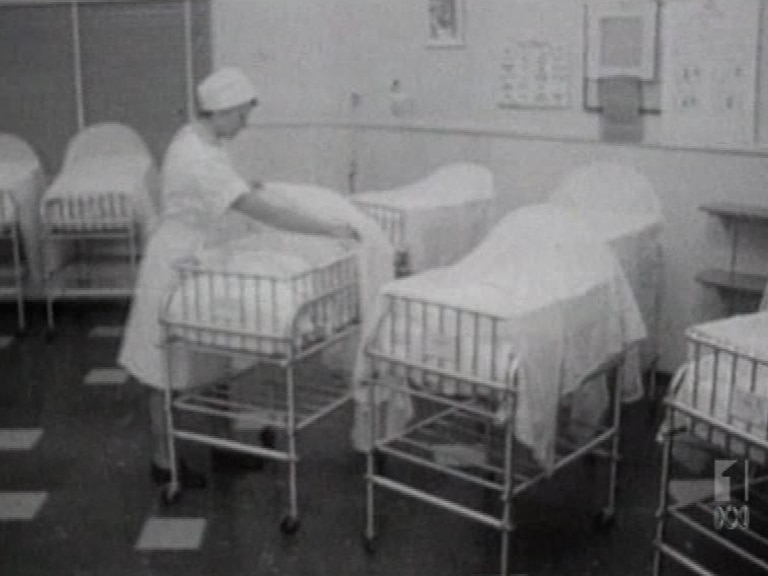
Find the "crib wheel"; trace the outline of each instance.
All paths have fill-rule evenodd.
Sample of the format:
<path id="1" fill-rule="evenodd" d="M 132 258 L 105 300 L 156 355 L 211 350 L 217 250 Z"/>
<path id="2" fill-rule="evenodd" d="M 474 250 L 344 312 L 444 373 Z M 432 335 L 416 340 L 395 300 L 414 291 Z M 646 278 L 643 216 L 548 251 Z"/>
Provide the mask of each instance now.
<path id="1" fill-rule="evenodd" d="M 377 542 L 375 537 L 370 537 L 364 534 L 364 541 L 363 543 L 365 552 L 370 555 L 376 554 L 376 546 Z"/>
<path id="2" fill-rule="evenodd" d="M 607 507 L 601 510 L 594 518 L 594 526 L 597 531 L 602 532 L 610 530 L 615 525 L 615 511 Z"/>
<path id="3" fill-rule="evenodd" d="M 300 526 L 299 520 L 295 517 L 290 515 L 286 515 L 281 522 L 280 527 L 282 533 L 289 536 L 295 534 L 299 530 Z"/>
<path id="4" fill-rule="evenodd" d="M 167 506 L 171 506 L 176 504 L 180 501 L 181 497 L 181 492 L 178 487 L 171 484 L 167 484 L 167 485 L 163 487 L 160 497 L 162 505 Z"/>

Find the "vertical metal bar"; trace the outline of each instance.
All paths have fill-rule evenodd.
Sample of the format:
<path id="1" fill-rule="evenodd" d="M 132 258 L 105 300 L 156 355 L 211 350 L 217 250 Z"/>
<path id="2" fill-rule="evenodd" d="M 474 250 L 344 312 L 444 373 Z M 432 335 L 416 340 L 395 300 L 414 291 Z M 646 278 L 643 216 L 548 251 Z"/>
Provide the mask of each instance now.
<path id="1" fill-rule="evenodd" d="M 665 537 L 667 516 L 668 483 L 669 481 L 671 457 L 673 445 L 674 423 L 674 410 L 671 406 L 667 406 L 667 429 L 664 444 L 659 495 L 659 507 L 656 514 L 657 518 L 656 535 L 654 550 L 653 569 L 653 576 L 659 576 L 660 572 L 662 557 L 661 548 Z M 685 374 L 681 377 L 685 378 Z"/>
<path id="2" fill-rule="evenodd" d="M 185 55 L 185 85 L 187 116 L 188 121 L 192 121 L 195 117 L 194 80 L 194 52 L 192 28 L 192 5 L 191 0 L 184 0 L 183 9 L 184 57 Z"/>
<path id="3" fill-rule="evenodd" d="M 79 2 L 72 2 L 70 6 L 70 11 L 72 30 L 73 63 L 76 115 L 78 131 L 81 131 L 85 126 L 84 94 L 83 85 L 82 59 L 81 46 Z"/>
<path id="4" fill-rule="evenodd" d="M 369 418 L 369 434 L 370 434 L 366 456 L 366 536 L 370 542 L 375 536 L 374 507 L 375 503 L 374 484 L 373 480 L 375 472 L 375 450 L 377 434 L 377 412 L 375 393 L 375 377 L 372 377 L 368 383 L 367 397 Z"/>
<path id="5" fill-rule="evenodd" d="M 296 446 L 295 409 L 294 370 L 291 363 L 286 368 L 288 418 L 287 419 L 287 430 L 289 474 L 290 506 L 290 515 L 294 520 L 298 518 L 297 470 L 297 466 L 298 460 Z"/>

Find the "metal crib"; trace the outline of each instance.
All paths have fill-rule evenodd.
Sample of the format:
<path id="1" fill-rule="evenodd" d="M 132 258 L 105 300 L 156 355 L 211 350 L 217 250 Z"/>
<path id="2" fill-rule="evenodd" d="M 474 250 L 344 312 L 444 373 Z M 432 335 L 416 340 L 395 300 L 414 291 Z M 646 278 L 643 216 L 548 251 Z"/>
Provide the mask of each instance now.
<path id="1" fill-rule="evenodd" d="M 748 351 L 694 326 L 686 332 L 689 360 L 676 374 L 665 401 L 666 421 L 663 431 L 664 442 L 653 568 L 654 576 L 661 574 L 665 558 L 685 567 L 689 572 L 705 576 L 738 574 L 744 576 L 768 573 L 768 475 L 764 472 L 768 461 L 768 390 L 757 388 L 761 374 L 763 385 L 768 374 L 768 358 Z M 687 473 L 682 479 L 683 471 L 673 457 L 675 448 L 684 442 L 700 451 L 714 466 L 707 475 Z M 738 475 L 738 482 L 727 476 L 731 474 Z M 723 402 L 728 404 L 723 412 Z"/>
<path id="2" fill-rule="evenodd" d="M 88 193 L 71 199 L 55 199 L 44 202 L 42 211 L 43 231 L 44 285 L 48 329 L 50 333 L 55 329 L 54 304 L 57 299 L 70 298 L 122 299 L 131 297 L 138 269 L 140 250 L 140 233 L 138 220 L 131 196 L 123 192 Z"/>
<path id="3" fill-rule="evenodd" d="M 576 439 L 558 427 L 553 468 L 544 468 L 515 438 L 520 380 L 518 358 L 501 358 L 500 325 L 504 318 L 418 299 L 387 295 L 387 310 L 366 350 L 372 378 L 367 387 L 372 441 L 367 456 L 367 511 L 365 538 L 369 553 L 375 550 L 375 489 L 381 488 L 431 504 L 499 531 L 501 536 L 500 574 L 508 574 L 510 535 L 515 528 L 514 500 L 556 471 L 592 453 L 610 460 L 607 504 L 597 517 L 601 526 L 611 525 L 615 510 L 615 492 L 619 446 L 621 371 L 623 354 L 612 357 L 588 377 L 609 373 L 613 384 L 610 418 L 589 430 L 588 436 Z M 391 467 L 390 461 L 414 466 L 431 474 L 470 484 L 498 498 L 497 514 L 476 505 L 416 485 L 409 477 L 397 478 L 387 472 Z M 401 429 L 384 430 L 377 411 L 377 399 L 399 395 L 410 399 L 414 407 L 414 417 Z M 440 358 L 419 359 L 392 353 L 396 336 L 408 351 L 421 338 L 422 349 L 428 330 L 442 342 Z M 472 447 L 477 453 L 459 466 L 441 456 L 441 446 Z M 452 335 L 464 335 L 469 328 L 474 336 L 469 343 Z M 480 334 L 487 338 L 486 346 L 481 346 Z"/>
<path id="4" fill-rule="evenodd" d="M 352 397 L 349 384 L 339 379 L 297 379 L 297 365 L 335 343 L 350 336 L 359 324 L 359 294 L 357 256 L 353 254 L 305 273 L 286 279 L 205 269 L 192 260 L 178 265 L 179 288 L 169 295 L 161 320 L 164 327 L 166 349 L 179 345 L 184 350 L 279 367 L 284 377 L 284 382 L 261 382 L 246 368 L 216 381 L 190 390 L 174 390 L 173 365 L 169 355 L 166 406 L 169 451 L 173 465 L 171 483 L 164 489 L 163 500 L 174 502 L 180 489 L 176 467 L 175 440 L 179 439 L 276 460 L 288 465 L 289 499 L 288 510 L 281 522 L 281 531 L 289 535 L 299 529 L 297 466 L 300 459 L 296 436 L 310 426 L 333 413 Z M 195 414 L 221 419 L 226 422 L 244 424 L 249 428 L 268 427 L 282 431 L 285 437 L 285 448 L 258 446 L 246 439 L 233 439 L 220 432 L 202 430 L 182 421 L 182 417 Z M 277 317 L 276 303 L 280 292 L 291 294 L 297 304 L 285 327 Z M 233 394 L 231 383 L 234 377 L 244 375 L 250 377 L 247 396 Z M 173 312 L 173 297 L 178 299 Z"/>

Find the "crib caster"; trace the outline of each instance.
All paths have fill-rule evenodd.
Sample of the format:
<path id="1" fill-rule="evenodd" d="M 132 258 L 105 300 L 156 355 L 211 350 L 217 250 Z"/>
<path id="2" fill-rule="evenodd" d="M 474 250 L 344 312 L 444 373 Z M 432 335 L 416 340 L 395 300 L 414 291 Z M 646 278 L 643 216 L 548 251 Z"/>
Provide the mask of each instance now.
<path id="1" fill-rule="evenodd" d="M 370 537 L 364 534 L 364 539 L 363 544 L 365 552 L 369 555 L 374 555 L 376 552 L 376 546 L 377 542 L 375 537 Z"/>
<path id="2" fill-rule="evenodd" d="M 615 523 L 615 510 L 607 507 L 602 509 L 599 513 L 595 515 L 593 522 L 595 530 L 601 532 L 605 532 L 611 529 Z"/>
<path id="3" fill-rule="evenodd" d="M 180 501 L 181 497 L 181 492 L 178 487 L 171 484 L 167 484 L 169 485 L 164 486 L 161 492 L 160 498 L 162 505 L 167 506 L 171 506 L 176 504 Z"/>
<path id="4" fill-rule="evenodd" d="M 286 535 L 290 536 L 295 534 L 299 530 L 300 526 L 299 520 L 295 517 L 290 515 L 286 515 L 281 522 L 280 527 L 281 532 Z"/>

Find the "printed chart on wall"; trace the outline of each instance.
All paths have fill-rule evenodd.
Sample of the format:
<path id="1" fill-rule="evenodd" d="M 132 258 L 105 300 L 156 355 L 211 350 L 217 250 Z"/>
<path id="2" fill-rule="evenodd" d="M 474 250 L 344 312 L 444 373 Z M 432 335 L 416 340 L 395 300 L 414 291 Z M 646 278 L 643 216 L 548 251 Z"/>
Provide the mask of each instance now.
<path id="1" fill-rule="evenodd" d="M 669 144 L 697 146 L 751 146 L 755 139 L 756 69 L 757 63 L 760 5 L 758 0 L 683 0 L 664 4 L 662 16 L 663 71 L 662 84 L 662 116 L 664 141 Z"/>
<path id="2" fill-rule="evenodd" d="M 483 36 L 475 38 L 474 46 L 477 100 L 484 110 L 536 109 L 559 109 L 576 108 L 581 105 L 581 82 L 583 43 L 583 4 L 576 2 L 551 2 L 544 0 L 489 0 L 481 11 L 473 14 L 473 27 L 484 32 Z"/>
<path id="3" fill-rule="evenodd" d="M 545 39 L 514 40 L 504 46 L 499 69 L 496 98 L 498 108 L 532 107 L 553 108 L 564 108 L 570 106 L 570 59 L 567 45 L 563 42 L 556 42 Z"/>

